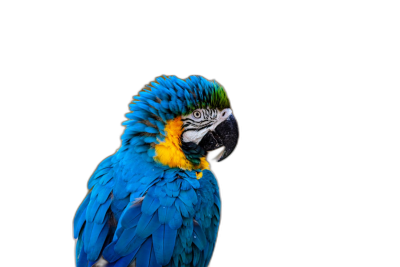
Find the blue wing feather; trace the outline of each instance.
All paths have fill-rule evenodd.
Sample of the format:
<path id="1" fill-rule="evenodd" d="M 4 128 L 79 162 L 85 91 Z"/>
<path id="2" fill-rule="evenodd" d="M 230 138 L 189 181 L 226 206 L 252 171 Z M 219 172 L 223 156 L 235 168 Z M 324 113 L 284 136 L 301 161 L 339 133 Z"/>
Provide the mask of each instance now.
<path id="1" fill-rule="evenodd" d="M 141 266 L 145 267 L 149 266 L 151 254 L 152 244 L 152 242 L 151 238 L 148 238 L 143 244 L 140 248 L 136 256 L 136 266 Z"/>
<path id="2" fill-rule="evenodd" d="M 109 197 L 107 201 L 103 204 L 101 205 L 96 214 L 94 220 L 95 223 L 100 224 L 104 222 L 107 218 L 106 214 L 111 204 L 111 197 Z"/>
<path id="3" fill-rule="evenodd" d="M 100 252 L 103 247 L 104 242 L 108 235 L 110 226 L 106 223 L 103 227 L 103 228 L 96 238 L 91 238 L 91 242 L 89 244 L 90 252 L 88 256 L 88 259 L 95 261 L 98 259 L 99 255 Z M 93 231 L 92 234 L 93 236 Z"/>
<path id="4" fill-rule="evenodd" d="M 197 247 L 201 250 L 204 250 L 206 243 L 206 237 L 203 230 L 201 228 L 198 222 L 194 221 L 193 232 L 194 236 L 193 237 L 193 241 Z"/>
<path id="5" fill-rule="evenodd" d="M 135 248 L 130 251 L 129 252 L 129 247 L 135 237 L 136 227 L 134 227 L 132 228 L 124 229 L 121 234 L 118 238 L 116 242 L 114 250 L 118 252 L 118 254 L 122 255 L 126 255 L 132 252 Z M 118 229 L 117 232 L 118 234 Z"/>
<path id="6" fill-rule="evenodd" d="M 136 231 L 136 235 L 141 236 L 139 237 L 145 238 L 147 237 L 155 231 L 160 225 L 159 221 L 158 220 L 158 216 L 156 213 L 150 214 L 152 215 L 143 214 L 139 220 Z"/>
<path id="7" fill-rule="evenodd" d="M 153 233 L 152 237 L 155 254 L 158 263 L 162 265 L 167 265 L 170 260 L 172 256 L 174 247 L 175 247 L 175 242 L 177 234 L 177 230 L 175 229 L 171 229 L 168 225 L 164 224 Z"/>
<path id="8" fill-rule="evenodd" d="M 115 267 L 127 267 L 132 261 L 136 255 L 139 249 L 139 248 L 137 249 L 125 257 L 123 257 L 116 262 L 114 266 Z"/>
<path id="9" fill-rule="evenodd" d="M 88 262 L 86 253 L 85 253 L 83 249 L 79 255 L 77 255 L 77 259 L 76 263 L 77 267 L 88 267 Z"/>
<path id="10" fill-rule="evenodd" d="M 152 247 L 150 261 L 149 267 L 161 267 L 162 265 L 158 263 L 156 258 L 155 253 L 154 247 Z"/>
<path id="11" fill-rule="evenodd" d="M 79 232 L 81 231 L 82 227 L 85 222 L 86 216 L 86 205 L 82 210 L 78 210 L 78 211 L 75 217 L 74 218 L 74 238 L 78 238 Z M 82 208 L 84 204 L 82 204 L 81 207 Z M 81 211 L 81 213 L 78 212 Z"/>
<path id="12" fill-rule="evenodd" d="M 133 223 L 137 220 L 140 219 L 141 211 L 141 203 L 135 202 L 134 202 L 128 206 L 125 210 L 121 216 L 121 224 L 126 228 L 132 227 Z"/>
<path id="13" fill-rule="evenodd" d="M 118 153 L 133 154 L 129 159 L 119 154 L 112 158 L 107 159 L 107 164 L 101 165 L 101 169 L 95 171 L 89 183 L 92 189 L 79 208 L 74 219 L 74 235 L 78 237 L 76 252 L 77 267 L 87 267 L 101 255 L 109 262 L 109 267 L 126 267 L 135 260 L 138 267 L 144 266 L 155 267 L 167 266 L 171 267 L 186 266 L 205 267 L 209 263 L 214 247 L 219 224 L 220 201 L 218 189 L 215 178 L 210 171 L 204 170 L 202 179 L 197 180 L 195 171 L 185 171 L 178 169 L 157 168 L 151 163 L 146 163 L 147 151 L 140 154 L 131 149 L 125 149 Z M 144 144 L 143 139 L 135 137 L 138 144 Z M 136 199 L 143 195 L 144 199 Z M 115 172 L 115 168 L 121 171 Z M 109 223 L 114 220 L 115 224 Z"/>
<path id="14" fill-rule="evenodd" d="M 116 247 L 117 240 L 114 240 L 105 248 L 103 252 L 103 256 L 108 262 L 112 263 L 116 261 L 122 257 L 122 255 L 118 254 L 115 250 L 115 245 Z"/>
<path id="15" fill-rule="evenodd" d="M 160 202 L 159 198 L 154 198 L 150 196 L 146 196 L 143 201 L 141 211 L 146 214 L 153 214 L 160 206 Z"/>

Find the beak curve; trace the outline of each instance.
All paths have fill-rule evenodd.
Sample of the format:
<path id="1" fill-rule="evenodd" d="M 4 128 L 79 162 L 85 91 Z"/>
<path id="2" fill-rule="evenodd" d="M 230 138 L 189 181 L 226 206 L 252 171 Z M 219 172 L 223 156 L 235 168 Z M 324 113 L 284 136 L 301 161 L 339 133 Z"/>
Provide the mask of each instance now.
<path id="1" fill-rule="evenodd" d="M 224 121 L 217 126 L 214 131 L 210 131 L 204 136 L 199 145 L 207 151 L 211 151 L 223 146 L 226 148 L 218 160 L 218 163 L 226 158 L 232 153 L 236 146 L 238 141 L 239 134 L 238 130 L 238 126 L 235 118 L 232 114 Z"/>

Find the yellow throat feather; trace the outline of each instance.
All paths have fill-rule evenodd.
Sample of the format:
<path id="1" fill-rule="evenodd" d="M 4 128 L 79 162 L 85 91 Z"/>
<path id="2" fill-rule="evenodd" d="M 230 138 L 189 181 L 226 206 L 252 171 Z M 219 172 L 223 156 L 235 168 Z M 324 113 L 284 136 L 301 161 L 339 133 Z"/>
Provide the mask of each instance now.
<path id="1" fill-rule="evenodd" d="M 155 161 L 168 166 L 172 168 L 176 168 L 176 167 L 187 170 L 209 169 L 209 163 L 207 162 L 205 157 L 200 158 L 200 164 L 196 165 L 191 162 L 187 160 L 185 155 L 181 148 L 181 135 L 183 131 L 182 127 L 183 123 L 180 116 L 174 119 L 167 121 L 164 131 L 166 132 L 166 137 L 164 142 L 160 143 L 155 146 L 156 156 L 154 157 Z M 202 173 L 198 174 L 198 179 L 202 177 Z"/>

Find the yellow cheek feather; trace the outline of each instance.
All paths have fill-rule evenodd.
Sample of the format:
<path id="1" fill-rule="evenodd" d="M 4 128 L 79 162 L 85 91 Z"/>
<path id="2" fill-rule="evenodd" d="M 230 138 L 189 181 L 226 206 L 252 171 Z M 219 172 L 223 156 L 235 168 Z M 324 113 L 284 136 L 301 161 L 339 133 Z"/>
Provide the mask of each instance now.
<path id="1" fill-rule="evenodd" d="M 183 123 L 180 116 L 174 119 L 167 121 L 164 131 L 166 132 L 166 136 L 165 141 L 159 144 L 155 145 L 156 156 L 154 157 L 155 161 L 168 166 L 172 168 L 176 168 L 176 167 L 187 170 L 202 169 L 209 169 L 209 164 L 204 157 L 200 158 L 200 164 L 196 165 L 191 162 L 187 160 L 185 155 L 181 148 L 181 135 L 183 131 L 182 127 Z"/>

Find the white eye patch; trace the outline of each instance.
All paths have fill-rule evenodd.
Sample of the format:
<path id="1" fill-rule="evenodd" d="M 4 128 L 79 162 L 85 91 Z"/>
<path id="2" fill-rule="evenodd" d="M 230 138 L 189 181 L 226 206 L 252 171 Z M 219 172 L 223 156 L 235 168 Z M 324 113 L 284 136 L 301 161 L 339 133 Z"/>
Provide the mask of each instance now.
<path id="1" fill-rule="evenodd" d="M 198 144 L 204 136 L 208 131 L 213 131 L 219 124 L 227 119 L 232 113 L 231 109 L 228 108 L 221 111 L 216 109 L 198 109 L 189 114 L 185 116 L 182 116 L 183 126 L 182 140 L 185 142 L 192 142 Z"/>

